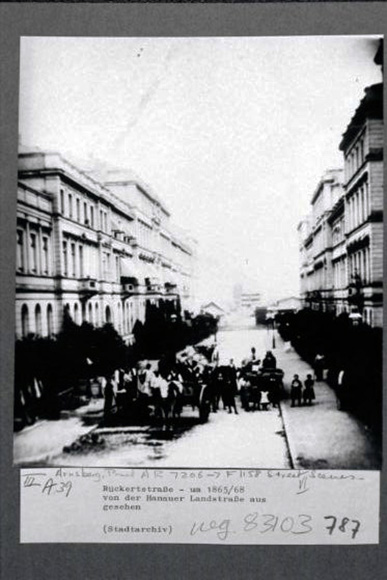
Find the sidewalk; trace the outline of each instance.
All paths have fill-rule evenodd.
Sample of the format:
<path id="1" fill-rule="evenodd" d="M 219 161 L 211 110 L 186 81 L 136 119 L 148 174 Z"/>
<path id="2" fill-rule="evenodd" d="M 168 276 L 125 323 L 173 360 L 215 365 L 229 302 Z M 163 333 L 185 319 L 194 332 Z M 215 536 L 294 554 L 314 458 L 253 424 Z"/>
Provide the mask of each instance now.
<path id="1" fill-rule="evenodd" d="M 14 464 L 18 465 L 44 462 L 48 462 L 54 457 L 62 452 L 64 446 L 69 445 L 74 442 L 77 438 L 90 432 L 96 428 L 97 424 L 84 424 L 83 417 L 90 414 L 98 414 L 103 408 L 104 399 L 92 399 L 88 404 L 80 407 L 66 417 L 53 421 L 41 420 L 30 427 L 25 428 L 21 431 L 14 434 L 14 441 L 13 445 L 14 455 Z"/>
<path id="2" fill-rule="evenodd" d="M 337 410 L 335 392 L 323 381 L 315 382 L 315 390 L 316 398 L 312 405 L 292 408 L 289 398 L 280 404 L 290 452 L 294 468 L 313 469 L 380 469 L 380 457 L 369 431 L 357 419 L 346 412 Z M 286 391 L 289 395 L 291 381 L 295 373 L 299 374 L 301 380 L 304 381 L 307 373 L 314 374 L 312 368 L 292 349 L 286 353 L 284 349 L 284 343 L 277 333 L 275 355 L 277 359 L 277 366 L 285 371 L 284 383 Z"/>

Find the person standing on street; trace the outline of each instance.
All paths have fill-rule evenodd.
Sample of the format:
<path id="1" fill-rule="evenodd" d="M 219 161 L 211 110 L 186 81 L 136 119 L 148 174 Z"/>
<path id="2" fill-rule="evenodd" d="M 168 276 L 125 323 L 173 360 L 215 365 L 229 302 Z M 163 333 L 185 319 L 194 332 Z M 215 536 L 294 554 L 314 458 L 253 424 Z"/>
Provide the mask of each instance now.
<path id="1" fill-rule="evenodd" d="M 104 391 L 104 417 L 105 421 L 109 421 L 111 417 L 114 406 L 115 398 L 113 382 L 111 377 L 107 375 L 106 379 L 106 383 Z"/>
<path id="2" fill-rule="evenodd" d="M 294 407 L 296 402 L 297 400 L 300 407 L 302 403 L 302 384 L 300 380 L 299 379 L 299 375 L 295 374 L 291 384 L 291 406 Z"/>
<path id="3" fill-rule="evenodd" d="M 276 367 L 276 359 L 274 355 L 273 355 L 271 351 L 267 351 L 262 363 L 262 367 L 266 369 L 275 369 Z"/>
<path id="4" fill-rule="evenodd" d="M 237 385 L 236 380 L 233 379 L 233 370 L 231 365 L 223 368 L 221 375 L 222 379 L 221 386 L 222 397 L 224 409 L 228 409 L 228 413 L 232 413 L 232 409 L 234 410 L 235 414 L 239 414 L 236 407 L 235 396 L 237 393 Z"/>
<path id="5" fill-rule="evenodd" d="M 314 361 L 314 369 L 315 373 L 316 381 L 321 381 L 323 380 L 324 360 L 324 355 L 317 353 L 315 358 Z"/>
<path id="6" fill-rule="evenodd" d="M 311 374 L 308 374 L 306 379 L 304 383 L 303 399 L 305 404 L 311 405 L 313 400 L 315 399 L 314 384 L 314 382 Z"/>

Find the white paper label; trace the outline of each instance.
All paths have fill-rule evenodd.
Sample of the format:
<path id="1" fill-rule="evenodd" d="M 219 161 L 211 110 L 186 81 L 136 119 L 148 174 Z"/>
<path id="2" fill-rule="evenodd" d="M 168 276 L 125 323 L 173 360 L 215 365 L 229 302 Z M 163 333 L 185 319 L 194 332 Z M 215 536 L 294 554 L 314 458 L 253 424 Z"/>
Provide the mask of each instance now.
<path id="1" fill-rule="evenodd" d="M 333 471 L 233 469 L 175 469 L 143 469 L 69 468 L 21 469 L 21 543 L 45 542 L 90 543 L 177 543 L 222 544 L 378 544 L 379 528 L 379 471 Z"/>

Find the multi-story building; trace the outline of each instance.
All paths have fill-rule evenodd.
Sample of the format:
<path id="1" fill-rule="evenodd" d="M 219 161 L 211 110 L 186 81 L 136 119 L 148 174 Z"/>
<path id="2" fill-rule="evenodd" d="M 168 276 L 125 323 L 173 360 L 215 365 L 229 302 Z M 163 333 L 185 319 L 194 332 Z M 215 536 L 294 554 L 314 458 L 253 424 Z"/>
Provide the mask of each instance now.
<path id="1" fill-rule="evenodd" d="M 342 137 L 340 148 L 344 155 L 344 182 L 342 186 L 336 173 L 336 190 L 326 188 L 326 176 L 320 183 L 312 199 L 312 211 L 310 216 L 299 224 L 301 260 L 301 294 L 306 305 L 314 309 L 329 310 L 339 314 L 343 311 L 360 314 L 365 322 L 372 326 L 382 326 L 383 256 L 383 104 L 382 83 L 367 88 L 361 102 Z M 329 194 L 322 197 L 323 190 Z"/>
<path id="2" fill-rule="evenodd" d="M 17 207 L 16 331 L 18 338 L 32 333 L 46 337 L 59 332 L 66 310 L 77 324 L 86 321 L 98 326 L 110 321 L 127 342 L 131 340 L 133 327 L 137 320 L 144 321 L 147 302 L 156 303 L 162 300 L 176 303 L 180 298 L 183 309 L 190 309 L 195 255 L 195 243 L 191 238 L 171 225 L 170 214 L 150 188 L 137 179 L 111 175 L 103 183 L 90 174 L 80 170 L 57 153 L 21 149 L 19 156 L 19 179 Z"/>
<path id="3" fill-rule="evenodd" d="M 332 169 L 327 171 L 321 179 L 312 197 L 311 204 L 311 214 L 300 223 L 298 228 L 301 241 L 300 247 L 301 257 L 301 295 L 303 299 L 311 308 L 326 311 L 334 311 L 337 297 L 334 282 L 333 262 L 332 229 L 330 223 L 330 218 L 333 208 L 339 205 L 343 195 L 342 180 L 344 172 L 340 169 Z"/>
<path id="4" fill-rule="evenodd" d="M 383 89 L 383 84 L 376 84 L 367 88 L 364 97 L 349 124 L 340 143 L 340 150 L 344 153 L 345 175 L 345 229 L 349 291 L 348 301 L 352 307 L 361 310 L 365 321 L 372 325 L 382 326 L 383 261 Z"/>

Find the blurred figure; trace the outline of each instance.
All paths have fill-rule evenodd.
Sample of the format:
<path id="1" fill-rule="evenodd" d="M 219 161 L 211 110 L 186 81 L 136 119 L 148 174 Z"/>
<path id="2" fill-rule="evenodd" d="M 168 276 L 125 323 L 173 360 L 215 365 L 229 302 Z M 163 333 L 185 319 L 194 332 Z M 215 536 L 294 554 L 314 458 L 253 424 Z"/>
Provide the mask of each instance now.
<path id="1" fill-rule="evenodd" d="M 323 380 L 324 360 L 324 355 L 317 353 L 315 358 L 314 361 L 314 369 L 315 373 L 316 381 L 321 381 Z"/>
<path id="2" fill-rule="evenodd" d="M 113 384 L 112 377 L 108 376 L 106 378 L 106 384 L 104 390 L 104 417 L 105 421 L 109 421 L 111 417 L 114 406 L 115 400 L 114 388 Z"/>
<path id="3" fill-rule="evenodd" d="M 262 363 L 262 367 L 266 369 L 275 369 L 276 367 L 276 359 L 274 355 L 273 355 L 271 351 L 267 351 Z"/>
<path id="4" fill-rule="evenodd" d="M 291 384 L 291 406 L 294 407 L 296 402 L 297 400 L 300 407 L 302 403 L 302 384 L 300 380 L 299 379 L 299 375 L 295 374 Z"/>
<path id="5" fill-rule="evenodd" d="M 247 412 L 250 410 L 249 400 L 250 400 L 251 383 L 248 379 L 244 373 L 240 378 L 239 383 L 239 389 L 241 404 L 243 409 Z"/>
<path id="6" fill-rule="evenodd" d="M 308 374 L 304 384 L 305 387 L 303 392 L 303 396 L 304 404 L 312 405 L 311 404 L 312 402 L 315 398 L 314 386 L 314 382 L 311 374 Z"/>
<path id="7" fill-rule="evenodd" d="M 262 409 L 264 410 L 268 410 L 270 402 L 269 400 L 268 391 L 264 390 L 261 393 L 261 399 L 260 404 L 262 405 Z"/>

